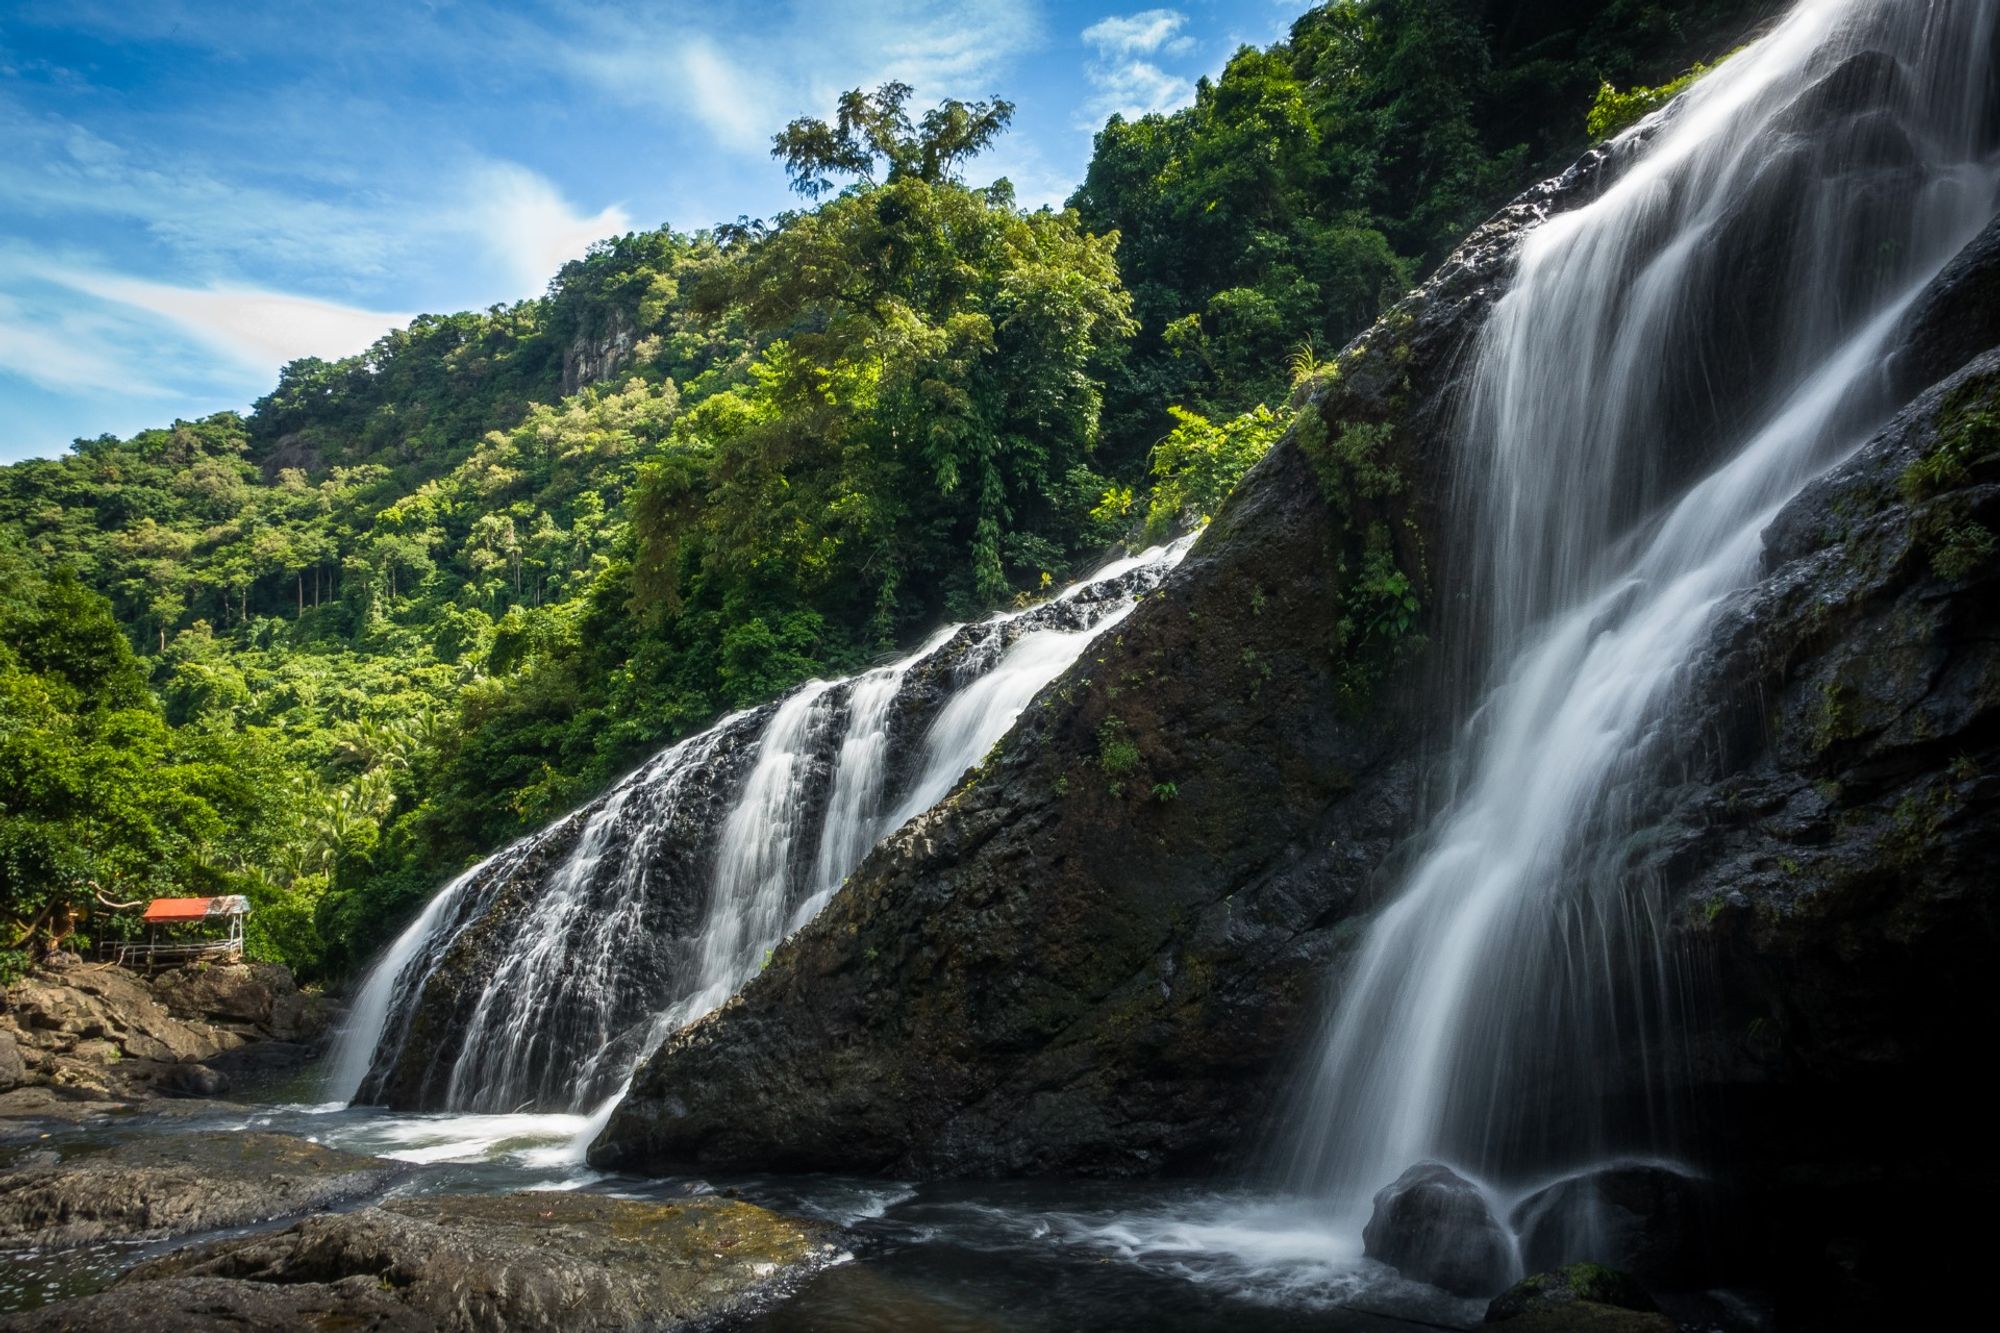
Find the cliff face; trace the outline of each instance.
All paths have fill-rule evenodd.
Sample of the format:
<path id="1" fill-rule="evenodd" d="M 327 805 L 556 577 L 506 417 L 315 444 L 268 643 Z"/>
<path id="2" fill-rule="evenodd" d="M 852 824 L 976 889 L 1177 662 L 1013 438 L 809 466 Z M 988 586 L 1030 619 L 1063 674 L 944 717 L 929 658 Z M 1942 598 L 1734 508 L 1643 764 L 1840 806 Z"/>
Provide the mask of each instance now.
<path id="1" fill-rule="evenodd" d="M 1652 866 L 1678 894 L 1675 929 L 1707 1003 L 1684 1051 L 1711 1151 L 1743 1194 L 1758 1243 L 1797 1290 L 1822 1294 L 1814 1317 L 1836 1326 L 1881 1298 L 1893 1309 L 1914 1270 L 1929 1274 L 1921 1300 L 1936 1300 L 1986 1261 L 1956 1229 L 1910 1225 L 1993 1182 L 1995 1169 L 1962 1153 L 1985 1129 L 1984 1100 L 1972 1094 L 1973 1064 L 2000 1014 L 1988 975 L 2000 924 L 1992 889 L 2000 879 L 2000 642 L 1993 615 L 2000 508 L 2000 351 L 1990 302 L 1971 315 L 1963 299 L 2000 275 L 1992 229 L 1921 305 L 1897 372 L 1956 367 L 1852 458 L 1799 495 L 1767 530 L 1764 579 L 1735 600 L 1699 665 L 1678 741 L 1690 778 L 1663 794 Z"/>
<path id="2" fill-rule="evenodd" d="M 1382 590 L 1399 574 L 1420 602 L 1448 581 L 1451 553 L 1437 541 L 1434 499 L 1444 487 L 1441 413 L 1457 358 L 1506 271 L 1516 239 L 1541 216 L 1590 196 L 1612 163 L 1599 156 L 1530 194 L 1475 234 L 1434 280 L 1356 343 L 1308 391 L 1299 424 L 1245 480 L 1174 576 L 1029 708 L 1012 733 L 954 795 L 876 850 L 817 920 L 789 940 L 738 998 L 670 1041 L 644 1069 L 591 1154 L 595 1165 L 645 1168 L 688 1165 L 959 1174 L 1066 1172 L 1125 1175 L 1206 1167 L 1253 1149 L 1269 1124 L 1277 1081 L 1324 1006 L 1327 982 L 1379 894 L 1421 803 L 1423 756 L 1450 711 L 1426 685 L 1425 621 Z"/>

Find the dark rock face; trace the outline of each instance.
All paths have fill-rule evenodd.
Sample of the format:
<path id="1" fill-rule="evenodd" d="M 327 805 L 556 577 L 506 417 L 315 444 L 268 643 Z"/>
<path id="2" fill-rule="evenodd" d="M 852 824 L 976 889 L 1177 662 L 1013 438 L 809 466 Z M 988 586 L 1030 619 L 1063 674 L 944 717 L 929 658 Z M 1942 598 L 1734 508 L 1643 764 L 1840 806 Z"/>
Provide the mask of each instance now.
<path id="1" fill-rule="evenodd" d="M 1503 280 L 1520 233 L 1550 210 L 1587 199 L 1616 166 L 1603 154 L 1530 194 L 1472 236 L 1429 284 L 1340 357 L 1338 375 L 1311 393 L 1321 437 L 1346 425 L 1394 424 L 1390 453 L 1414 483 L 1388 499 L 1328 499 L 1329 466 L 1295 430 L 1250 474 L 1170 580 L 1031 705 L 997 753 L 952 797 L 876 850 L 816 921 L 790 939 L 732 1003 L 668 1042 L 649 1064 L 591 1152 L 595 1164 L 643 1169 L 688 1165 L 956 1174 L 1072 1172 L 1125 1176 L 1209 1167 L 1252 1144 L 1274 1105 L 1273 1075 L 1298 1047 L 1418 805 L 1425 737 L 1443 724 L 1411 642 L 1345 646 L 1341 600 L 1371 526 L 1396 533 L 1398 563 L 1422 576 L 1444 461 L 1434 442 L 1458 354 Z M 1441 579 L 1451 555 L 1432 549 L 1428 570 Z"/>
<path id="2" fill-rule="evenodd" d="M 1515 1271 L 1513 1247 L 1507 1232 L 1498 1224 L 1479 1189 L 1441 1163 L 1417 1163 L 1374 1196 L 1372 1214 L 1363 1234 L 1366 1255 L 1393 1267 L 1406 1276 L 1460 1296 L 1483 1296 L 1503 1288 Z"/>
<path id="3" fill-rule="evenodd" d="M 1629 1274 L 1595 1264 L 1582 1263 L 1526 1277 L 1490 1302 L 1485 1317 L 1486 1324 L 1506 1323 L 1512 1333 L 1561 1333 L 1565 1330 L 1602 1333 L 1668 1333 L 1679 1326 L 1659 1313 L 1657 1304 L 1643 1286 Z"/>
<path id="4" fill-rule="evenodd" d="M 145 1140 L 68 1158 L 38 1158 L 0 1176 L 0 1247 L 63 1248 L 102 1241 L 162 1239 L 289 1216 L 379 1192 L 407 1169 L 393 1162 L 344 1153 L 283 1135 L 245 1132 L 193 1134 Z"/>
<path id="5" fill-rule="evenodd" d="M 1812 1313 L 1842 1327 L 1899 1309 L 1890 1297 L 1910 1263 L 1942 1275 L 1963 1264 L 1966 1281 L 1982 1262 L 1954 1235 L 1913 1236 L 1897 1219 L 1929 1214 L 1994 1181 L 1991 1166 L 1967 1166 L 1955 1148 L 1981 1131 L 1966 1063 L 2000 1015 L 1987 975 L 1998 930 L 1991 887 L 2000 877 L 2000 843 L 1993 836 L 2000 768 L 2000 644 L 1992 630 L 2000 504 L 2000 439 L 1984 422 L 2000 403 L 2000 354 L 1987 354 L 1918 399 L 1847 463 L 1808 487 L 1767 530 L 1766 577 L 1731 606 L 1698 669 L 1679 747 L 1690 779 L 1662 793 L 1658 840 L 1645 868 L 1677 888 L 1676 929 L 1708 1001 L 1679 1054 L 1696 1086 L 1725 1176 L 1746 1192 L 1767 1244 L 1829 1308 Z"/>
<path id="6" fill-rule="evenodd" d="M 1673 1169 L 1648 1165 L 1625 1165 L 1600 1169 L 1562 1180 L 1532 1194 L 1513 1209 L 1508 1219 L 1519 1241 L 1523 1266 L 1533 1272 L 1551 1271 L 1573 1264 L 1603 1265 L 1630 1273 L 1646 1282 L 1665 1287 L 1697 1286 L 1714 1269 L 1710 1251 L 1714 1230 L 1712 1202 L 1703 1183 Z"/>
<path id="7" fill-rule="evenodd" d="M 43 1331 L 118 1328 L 174 1333 L 229 1329 L 342 1328 L 394 1333 L 597 1333 L 601 1330 L 670 1329 L 716 1317 L 834 1257 L 832 1231 L 718 1198 L 654 1204 L 581 1193 L 533 1193 L 507 1196 L 431 1196 L 308 1220 L 280 1233 L 217 1242 L 143 1264 L 108 1292 L 0 1319 L 0 1330 Z"/>

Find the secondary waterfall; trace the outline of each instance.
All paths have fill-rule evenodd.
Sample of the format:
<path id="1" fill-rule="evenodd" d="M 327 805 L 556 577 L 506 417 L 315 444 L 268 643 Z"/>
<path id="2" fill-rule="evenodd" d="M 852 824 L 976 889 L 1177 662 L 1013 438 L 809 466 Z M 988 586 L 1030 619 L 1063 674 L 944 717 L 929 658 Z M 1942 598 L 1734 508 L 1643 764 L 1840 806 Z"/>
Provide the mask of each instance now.
<path id="1" fill-rule="evenodd" d="M 1763 526 L 1805 482 L 1860 444 L 1893 406 L 1883 369 L 1902 310 L 1996 211 L 1995 3 L 1990 0 L 1804 0 L 1765 36 L 1724 63 L 1622 145 L 1629 157 L 1599 198 L 1534 228 L 1472 354 L 1457 417 L 1459 531 L 1479 554 L 1478 623 L 1463 628 L 1488 650 L 1492 675 L 1453 758 L 1450 796 L 1420 841 L 1406 883 L 1372 924 L 1334 1008 L 1300 1117 L 1292 1181 L 1360 1229 L 1372 1194 L 1418 1160 L 1438 1159 L 1501 1188 L 1613 1154 L 1673 1152 L 1678 1131 L 1670 1102 L 1611 1107 L 1615 1094 L 1671 1087 L 1658 1042 L 1682 1004 L 1655 885 L 1627 869 L 1660 761 L 1649 745 L 1721 601 L 1756 577 Z"/>
<path id="2" fill-rule="evenodd" d="M 939 800 L 1000 739 L 1032 698 L 1169 573 L 1193 538 L 1118 561 L 1042 605 L 944 629 L 905 659 L 838 682 L 810 681 L 773 705 L 736 714 L 661 753 L 592 803 L 486 860 L 447 885 L 392 945 L 364 982 L 333 1059 L 331 1097 L 460 1111 L 577 1110 L 609 1104 L 641 1057 L 672 1031 L 720 1004 L 757 972 L 773 947 L 816 914 L 875 843 Z"/>

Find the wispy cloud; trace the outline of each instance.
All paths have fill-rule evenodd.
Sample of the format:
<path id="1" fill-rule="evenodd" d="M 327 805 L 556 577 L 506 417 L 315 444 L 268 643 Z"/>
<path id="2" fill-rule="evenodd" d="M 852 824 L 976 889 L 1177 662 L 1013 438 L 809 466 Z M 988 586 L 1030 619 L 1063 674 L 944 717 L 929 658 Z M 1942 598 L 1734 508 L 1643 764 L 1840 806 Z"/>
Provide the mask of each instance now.
<path id="1" fill-rule="evenodd" d="M 1187 22 L 1186 15 L 1178 11 L 1163 8 L 1144 11 L 1133 15 L 1108 17 L 1084 29 L 1082 35 L 1084 40 L 1109 57 L 1157 53 L 1184 54 L 1193 48 L 1193 40 L 1182 32 Z"/>
<path id="2" fill-rule="evenodd" d="M 130 147 L 57 115 L 33 114 L 0 97 L 0 133 L 10 148 L 0 159 L 0 190 L 18 217 L 60 219 L 72 224 L 84 216 L 137 222 L 154 241 L 173 250 L 188 267 L 208 272 L 222 271 L 250 256 L 295 270 L 363 274 L 374 272 L 397 251 L 397 219 L 385 216 L 367 195 L 328 198 L 299 189 L 248 181 L 215 171 L 193 154 L 176 154 L 154 147 Z"/>
<path id="3" fill-rule="evenodd" d="M 1080 122 L 1091 126 L 1114 114 L 1130 119 L 1171 109 L 1187 102 L 1194 93 L 1190 80 L 1167 72 L 1152 57 L 1183 55 L 1193 49 L 1193 40 L 1184 33 L 1186 15 L 1172 9 L 1153 9 L 1127 16 L 1107 17 L 1082 30 L 1082 39 L 1097 51 L 1099 57 L 1086 67 L 1086 76 L 1096 91 L 1081 107 Z"/>
<path id="4" fill-rule="evenodd" d="M 559 47 L 569 72 L 622 102 L 696 120 L 730 149 L 761 155 L 786 121 L 799 114 L 824 114 L 840 91 L 894 79 L 909 83 L 923 102 L 946 96 L 974 97 L 993 92 L 992 81 L 1039 38 L 1041 30 L 1033 0 L 793 0 L 763 22 L 747 23 L 725 8 L 706 24 L 686 13 L 578 13 L 576 28 Z"/>
<path id="5" fill-rule="evenodd" d="M 304 356 L 336 358 L 360 351 L 392 327 L 409 322 L 409 314 L 371 311 L 294 294 L 243 287 L 187 288 L 111 274 L 55 271 L 50 280 L 103 300 L 155 315 L 251 369 L 268 374 L 286 362 Z"/>
<path id="6" fill-rule="evenodd" d="M 119 346 L 119 322 L 74 307 L 74 303 L 41 307 L 0 292 L 0 370 L 44 389 L 60 393 L 79 391 L 150 397 L 173 396 L 138 370 Z"/>
<path id="7" fill-rule="evenodd" d="M 622 206 L 613 204 L 590 216 L 574 208 L 547 179 L 517 164 L 496 161 L 472 172 L 467 193 L 471 199 L 461 215 L 443 220 L 447 227 L 461 227 L 482 240 L 522 296 L 539 290 L 565 262 L 582 256 L 592 242 L 632 230 L 633 220 Z"/>

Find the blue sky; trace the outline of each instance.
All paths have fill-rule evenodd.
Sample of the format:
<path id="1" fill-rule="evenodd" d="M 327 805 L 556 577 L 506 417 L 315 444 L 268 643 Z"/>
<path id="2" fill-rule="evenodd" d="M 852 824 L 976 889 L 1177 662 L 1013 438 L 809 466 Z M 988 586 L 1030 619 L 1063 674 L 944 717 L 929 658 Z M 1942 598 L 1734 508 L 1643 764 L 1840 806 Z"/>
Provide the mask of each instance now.
<path id="1" fill-rule="evenodd" d="M 1018 103 L 1016 127 L 972 174 L 1009 176 L 1025 204 L 1059 203 L 1078 180 L 1103 117 L 1177 106 L 1242 43 L 1274 40 L 1307 0 L 1188 0 L 1166 7 L 1069 0 L 744 0 L 740 3 L 460 3 L 455 0 L 205 0 L 6 0 L 0 21 L 0 460 L 59 453 L 73 437 L 132 431 L 251 402 L 292 356 L 350 354 L 411 313 L 475 308 L 539 293 L 558 266 L 600 236 L 667 223 L 684 230 L 791 205 L 768 139 L 796 114 L 827 114 L 839 90 L 899 77 L 915 86 L 919 103 L 1002 94 Z"/>

